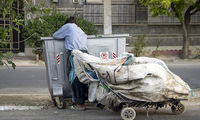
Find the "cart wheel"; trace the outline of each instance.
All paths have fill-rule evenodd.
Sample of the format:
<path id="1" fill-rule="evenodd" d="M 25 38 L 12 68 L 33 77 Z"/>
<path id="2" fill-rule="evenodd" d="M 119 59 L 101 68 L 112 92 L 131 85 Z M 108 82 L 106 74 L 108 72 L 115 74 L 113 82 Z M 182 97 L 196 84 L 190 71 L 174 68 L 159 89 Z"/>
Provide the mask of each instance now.
<path id="1" fill-rule="evenodd" d="M 123 108 L 121 112 L 121 116 L 123 120 L 134 120 L 136 116 L 136 114 L 135 110 L 131 107 L 127 107 Z"/>
<path id="2" fill-rule="evenodd" d="M 55 99 L 54 103 L 57 107 L 59 109 L 65 109 L 66 108 L 66 104 L 63 97 L 55 97 Z"/>
<path id="3" fill-rule="evenodd" d="M 102 111 L 105 107 L 105 105 L 104 105 L 100 103 L 99 103 L 95 106 L 101 109 Z"/>
<path id="4" fill-rule="evenodd" d="M 181 103 L 180 102 L 176 105 L 174 105 L 171 107 L 171 111 L 176 114 L 176 115 L 181 114 L 185 111 L 185 106 Z"/>
<path id="5" fill-rule="evenodd" d="M 54 106 L 57 106 L 57 104 L 55 100 L 55 99 L 52 98 L 52 100 L 54 104 Z"/>

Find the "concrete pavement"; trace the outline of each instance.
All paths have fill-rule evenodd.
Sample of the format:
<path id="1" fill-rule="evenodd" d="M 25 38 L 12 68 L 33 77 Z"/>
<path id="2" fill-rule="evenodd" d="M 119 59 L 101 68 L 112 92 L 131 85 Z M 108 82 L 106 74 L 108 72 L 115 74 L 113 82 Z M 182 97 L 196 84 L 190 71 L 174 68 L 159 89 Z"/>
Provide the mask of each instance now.
<path id="1" fill-rule="evenodd" d="M 32 57 L 27 57 L 17 56 L 19 57 L 14 57 L 16 58 L 12 61 L 17 65 L 15 66 L 30 66 L 28 67 L 33 66 L 37 66 L 35 67 L 40 66 L 45 66 L 45 62 L 41 60 L 36 60 L 36 58 Z"/>
<path id="2" fill-rule="evenodd" d="M 121 120 L 120 112 L 113 112 L 107 109 L 102 110 L 98 108 L 95 107 L 95 105 L 87 104 L 87 110 L 85 111 L 74 111 L 67 109 L 59 110 L 55 107 L 51 107 L 47 109 L 38 110 L 34 110 L 12 111 L 1 111 L 0 114 L 0 120 Z M 191 106 L 186 105 L 186 110 L 183 114 L 179 115 L 175 115 L 171 112 L 170 107 L 158 109 L 156 112 L 155 109 L 149 109 L 149 116 L 148 118 L 146 112 L 145 108 L 134 108 L 136 111 L 136 119 L 134 120 L 199 120 L 200 116 L 199 112 L 200 108 L 200 107 L 199 103 L 194 106 L 195 105 Z"/>

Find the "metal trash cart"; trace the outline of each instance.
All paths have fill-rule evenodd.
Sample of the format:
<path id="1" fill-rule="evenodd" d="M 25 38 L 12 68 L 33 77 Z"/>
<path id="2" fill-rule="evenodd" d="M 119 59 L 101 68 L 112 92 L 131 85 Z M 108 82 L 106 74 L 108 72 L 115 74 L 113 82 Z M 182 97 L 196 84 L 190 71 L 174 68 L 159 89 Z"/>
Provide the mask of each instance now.
<path id="1" fill-rule="evenodd" d="M 63 109 L 66 107 L 65 98 L 69 98 L 71 97 L 70 86 L 68 78 L 69 69 L 67 68 L 67 64 L 70 64 L 69 63 L 65 49 L 64 44 L 64 40 L 57 40 L 51 37 L 40 37 L 43 42 L 43 50 L 45 61 L 46 68 L 47 72 L 47 78 L 49 91 L 52 99 L 54 103 L 57 107 L 59 109 Z M 108 35 L 88 36 L 88 50 L 89 54 L 100 57 L 103 59 L 110 59 L 118 57 L 118 56 L 124 52 L 125 52 L 126 41 L 126 37 L 130 36 L 127 34 L 119 34 L 117 35 Z"/>

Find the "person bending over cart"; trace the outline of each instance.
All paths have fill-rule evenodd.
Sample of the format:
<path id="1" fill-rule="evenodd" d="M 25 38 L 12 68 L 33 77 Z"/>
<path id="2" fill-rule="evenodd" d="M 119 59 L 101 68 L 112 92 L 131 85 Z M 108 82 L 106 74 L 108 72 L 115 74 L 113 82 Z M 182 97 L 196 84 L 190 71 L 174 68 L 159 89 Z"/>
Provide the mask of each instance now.
<path id="1" fill-rule="evenodd" d="M 67 54 L 68 61 L 71 63 L 66 66 L 70 68 L 69 79 L 69 80 L 71 84 L 72 95 L 72 99 L 75 104 L 76 105 L 71 106 L 70 109 L 75 110 L 85 110 L 86 106 L 84 105 L 85 97 L 85 96 L 87 92 L 87 85 L 84 84 L 80 82 L 78 78 L 74 73 L 73 60 L 73 56 L 71 53 L 72 50 L 77 49 L 82 51 L 83 52 L 87 53 L 87 36 L 81 28 L 76 25 L 76 21 L 74 17 L 72 17 L 72 16 L 67 19 L 65 24 L 58 30 L 53 34 L 53 37 L 56 39 L 65 39 L 65 46 Z"/>

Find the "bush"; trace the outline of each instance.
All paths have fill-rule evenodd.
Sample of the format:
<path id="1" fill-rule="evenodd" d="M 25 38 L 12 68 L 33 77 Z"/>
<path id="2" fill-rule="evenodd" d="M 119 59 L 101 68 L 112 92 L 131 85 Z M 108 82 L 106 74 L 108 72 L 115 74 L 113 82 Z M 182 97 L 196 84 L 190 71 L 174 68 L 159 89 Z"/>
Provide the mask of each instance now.
<path id="1" fill-rule="evenodd" d="M 36 49 L 39 48 L 42 46 L 42 41 L 38 40 L 40 39 L 40 37 L 52 36 L 54 32 L 58 30 L 64 24 L 66 20 L 69 15 L 67 15 L 60 13 L 56 13 L 56 12 L 50 15 L 46 15 L 35 18 L 28 21 L 27 20 L 27 24 L 24 27 L 22 33 L 23 38 L 28 41 L 27 42 L 27 43 L 30 47 L 35 48 L 33 52 L 33 53 L 38 54 L 41 56 L 42 52 Z M 91 23 L 81 18 L 77 18 L 77 23 L 80 28 L 82 28 L 85 33 L 89 35 L 96 34 L 97 34 L 97 31 L 94 25 Z"/>
<path id="2" fill-rule="evenodd" d="M 146 41 L 144 40 L 145 36 L 146 35 L 140 35 L 136 38 L 138 39 L 133 43 L 133 47 L 132 51 L 136 57 L 141 56 L 139 55 L 143 52 L 143 48 L 147 46 L 148 45 L 148 41 Z"/>
<path id="3" fill-rule="evenodd" d="M 196 48 L 194 52 L 195 57 L 193 58 L 196 59 L 200 59 L 200 48 Z"/>
<path id="4" fill-rule="evenodd" d="M 156 45 L 156 49 L 154 54 L 152 55 L 155 57 L 159 56 L 158 55 L 158 50 L 160 46 L 161 42 L 161 40 L 157 40 Z"/>

